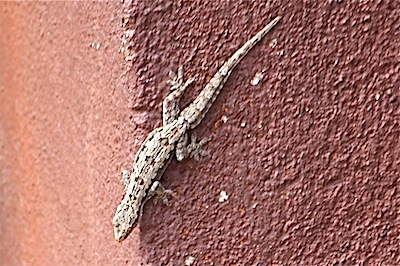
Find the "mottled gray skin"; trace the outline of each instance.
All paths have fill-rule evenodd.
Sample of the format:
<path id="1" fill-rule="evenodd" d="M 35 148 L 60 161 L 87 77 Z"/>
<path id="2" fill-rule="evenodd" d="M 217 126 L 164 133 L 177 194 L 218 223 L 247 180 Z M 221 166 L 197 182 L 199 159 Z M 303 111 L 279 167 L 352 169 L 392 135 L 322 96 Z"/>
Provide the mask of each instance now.
<path id="1" fill-rule="evenodd" d="M 176 154 L 176 158 L 180 161 L 190 156 L 197 146 L 193 143 L 189 144 L 188 139 L 187 131 L 196 127 L 202 120 L 215 100 L 234 68 L 240 61 L 279 21 L 281 17 L 277 17 L 234 53 L 222 67 L 217 72 L 197 97 L 190 105 L 180 112 L 178 105 L 180 99 L 184 91 L 195 79 L 190 79 L 184 82 L 183 77 L 183 69 L 180 68 L 177 75 L 171 73 L 171 94 L 165 98 L 163 108 L 163 126 L 155 129 L 151 132 L 142 145 L 137 153 L 135 161 L 133 165 L 133 173 L 125 175 L 126 193 L 122 201 L 118 207 L 113 220 L 115 240 L 121 241 L 125 239 L 137 224 L 142 213 L 143 207 L 146 201 L 154 195 L 156 190 L 161 188 L 158 181 L 162 176 L 166 168 L 169 164 L 174 153 Z"/>
<path id="2" fill-rule="evenodd" d="M 154 129 L 149 135 L 144 142 L 137 153 L 130 178 L 131 182 L 129 182 L 126 188 L 126 193 L 122 201 L 118 207 L 113 220 L 115 240 L 121 241 L 126 238 L 137 224 L 141 215 L 144 204 L 150 197 L 151 192 L 155 192 L 152 189 L 154 182 L 160 179 L 169 163 L 172 157 L 177 141 L 186 133 L 187 127 L 187 122 L 180 118 L 165 126 Z"/>

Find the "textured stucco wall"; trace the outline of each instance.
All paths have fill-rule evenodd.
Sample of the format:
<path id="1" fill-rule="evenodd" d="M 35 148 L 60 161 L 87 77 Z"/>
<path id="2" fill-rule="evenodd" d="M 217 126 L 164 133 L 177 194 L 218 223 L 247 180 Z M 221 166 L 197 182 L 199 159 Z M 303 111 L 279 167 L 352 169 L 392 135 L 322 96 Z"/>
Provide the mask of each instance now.
<path id="1" fill-rule="evenodd" d="M 399 1 L 363 1 L 351 4 L 347 1 L 225 1 L 133 1 L 102 3 L 0 3 L 0 265 L 182 265 L 191 257 L 195 258 L 193 265 L 400 265 L 400 199 L 399 195 L 400 157 L 400 94 Z M 199 137 L 213 136 L 207 146 L 210 156 L 181 163 L 173 161 L 162 179 L 162 184 L 176 191 L 170 205 L 147 203 L 141 223 L 123 243 L 114 241 L 111 220 L 124 191 L 119 177 L 122 169 L 130 167 L 136 152 L 148 132 L 161 124 L 161 104 L 169 89 L 166 83 L 169 70 L 184 64 L 186 77 L 196 76 L 195 84 L 182 99 L 182 107 L 191 101 L 224 61 L 243 43 L 278 14 L 283 17 L 280 23 L 237 67 L 204 121 L 196 130 Z M 265 75 L 260 85 L 252 86 L 249 82 L 261 70 Z M 223 203 L 218 200 L 222 191 L 229 197 Z"/>

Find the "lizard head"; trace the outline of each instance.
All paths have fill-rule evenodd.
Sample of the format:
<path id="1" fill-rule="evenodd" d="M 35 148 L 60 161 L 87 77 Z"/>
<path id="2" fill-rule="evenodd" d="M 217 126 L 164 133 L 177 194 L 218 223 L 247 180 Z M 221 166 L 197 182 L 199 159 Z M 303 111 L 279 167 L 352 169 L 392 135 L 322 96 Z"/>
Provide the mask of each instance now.
<path id="1" fill-rule="evenodd" d="M 122 241 L 127 238 L 127 237 L 131 232 L 136 225 L 137 225 L 139 218 L 139 210 L 135 210 L 132 208 L 132 204 L 129 204 L 129 198 L 125 197 L 117 209 L 115 215 L 113 219 L 114 233 L 115 239 L 118 241 Z"/>

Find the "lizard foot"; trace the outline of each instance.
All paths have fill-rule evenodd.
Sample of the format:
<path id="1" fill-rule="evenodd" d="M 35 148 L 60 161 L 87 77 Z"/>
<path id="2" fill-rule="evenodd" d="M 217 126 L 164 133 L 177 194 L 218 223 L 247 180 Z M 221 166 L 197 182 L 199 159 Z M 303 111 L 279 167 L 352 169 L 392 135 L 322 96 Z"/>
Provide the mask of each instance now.
<path id="1" fill-rule="evenodd" d="M 165 205 L 170 206 L 171 204 L 169 203 L 168 196 L 172 196 L 173 195 L 173 191 L 169 189 L 165 189 L 161 184 L 159 181 L 155 181 L 150 189 L 149 195 L 154 198 L 153 199 L 154 204 L 157 204 L 158 200 L 161 199 Z"/>
<path id="2" fill-rule="evenodd" d="M 179 66 L 177 73 L 176 73 L 172 71 L 169 72 L 170 80 L 167 81 L 167 83 L 171 85 L 171 86 L 170 90 L 173 91 L 178 89 L 182 91 L 184 91 L 188 86 L 194 82 L 195 78 L 189 78 L 188 80 L 184 81 L 184 77 L 183 72 L 184 72 L 183 67 L 182 65 L 180 68 Z"/>
<path id="3" fill-rule="evenodd" d="M 196 142 L 197 140 L 197 135 L 194 131 L 191 135 L 191 142 L 188 147 L 188 149 L 190 152 L 190 157 L 195 159 L 197 162 L 200 158 L 200 156 L 203 157 L 207 156 L 210 154 L 208 150 L 203 149 L 203 146 L 211 140 L 211 137 L 207 138 L 204 138 L 198 142 Z"/>

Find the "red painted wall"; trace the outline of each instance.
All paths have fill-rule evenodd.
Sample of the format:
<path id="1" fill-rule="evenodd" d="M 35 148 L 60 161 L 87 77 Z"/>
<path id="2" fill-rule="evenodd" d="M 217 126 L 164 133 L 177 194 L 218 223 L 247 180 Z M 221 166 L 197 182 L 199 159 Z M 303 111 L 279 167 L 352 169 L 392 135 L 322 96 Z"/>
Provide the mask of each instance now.
<path id="1" fill-rule="evenodd" d="M 221 1 L 144 1 L 101 3 L 54 2 L 32 3 L 7 2 L 0 5 L 0 265 L 157 265 L 183 265 L 193 256 L 195 265 L 368 265 L 400 265 L 399 243 L 400 213 L 399 183 L 400 163 L 399 21 L 399 1 L 364 1 L 353 4 L 343 1 L 318 2 L 290 1 Z M 170 205 L 147 203 L 141 223 L 122 244 L 114 240 L 111 220 L 124 191 L 119 177 L 122 169 L 129 168 L 142 141 L 153 128 L 161 125 L 161 104 L 169 89 L 166 83 L 169 70 L 184 64 L 187 76 L 197 77 L 195 84 L 182 99 L 182 107 L 190 102 L 229 56 L 276 15 L 284 17 L 271 33 L 251 51 L 235 70 L 208 115 L 196 130 L 199 137 L 213 137 L 206 146 L 211 156 L 179 163 L 173 160 L 161 182 L 175 193 Z M 264 79 L 255 87 L 249 83 L 257 72 L 264 72 Z M 222 191 L 229 197 L 222 203 L 218 200 Z"/>

